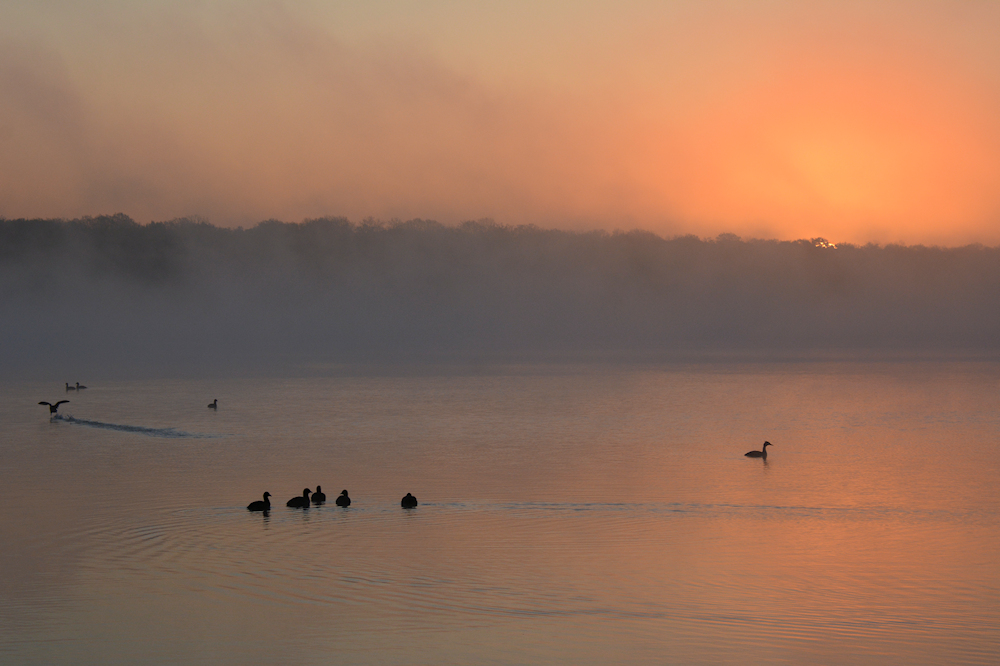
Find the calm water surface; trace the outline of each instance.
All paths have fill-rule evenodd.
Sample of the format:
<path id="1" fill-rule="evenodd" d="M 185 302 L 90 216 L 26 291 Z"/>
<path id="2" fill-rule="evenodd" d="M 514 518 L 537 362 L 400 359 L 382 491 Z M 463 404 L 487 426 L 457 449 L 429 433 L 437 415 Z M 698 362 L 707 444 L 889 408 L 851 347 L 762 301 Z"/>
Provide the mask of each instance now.
<path id="1" fill-rule="evenodd" d="M 968 363 L 798 364 L 662 367 L 505 367 L 486 372 L 361 373 L 285 379 L 113 381 L 87 377 L 88 391 L 64 393 L 57 382 L 0 384 L 0 499 L 5 510 L 0 529 L 0 662 L 7 664 L 699 664 L 990 664 L 1000 662 L 1000 366 Z M 346 487 L 355 502 L 348 508 L 285 509 L 284 501 L 319 483 L 331 499 Z M 276 503 L 269 515 L 245 511 L 267 489 Z M 62 399 L 65 419 L 52 421 L 37 401 Z M 742 454 L 771 440 L 767 462 Z M 415 511 L 398 507 L 406 491 L 421 500 Z"/>

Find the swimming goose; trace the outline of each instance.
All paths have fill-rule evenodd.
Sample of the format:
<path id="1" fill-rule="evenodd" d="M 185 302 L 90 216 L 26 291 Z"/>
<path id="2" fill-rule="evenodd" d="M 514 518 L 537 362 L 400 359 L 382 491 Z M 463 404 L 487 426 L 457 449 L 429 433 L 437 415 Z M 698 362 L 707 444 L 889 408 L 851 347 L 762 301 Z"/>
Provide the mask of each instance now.
<path id="1" fill-rule="evenodd" d="M 74 387 L 72 385 L 71 387 L 67 381 L 65 384 L 65 390 L 67 391 L 69 391 L 78 390 Z"/>
<path id="2" fill-rule="evenodd" d="M 217 409 L 217 405 L 218 401 L 216 398 L 212 403 L 207 405 L 208 408 L 213 409 Z"/>
<path id="3" fill-rule="evenodd" d="M 769 442 L 765 441 L 762 448 L 762 451 L 750 451 L 745 454 L 746 457 L 758 458 L 762 458 L 766 459 L 767 455 L 766 448 L 773 445 Z"/>
<path id="4" fill-rule="evenodd" d="M 308 508 L 310 505 L 310 501 L 309 496 L 311 492 L 309 488 L 304 488 L 302 496 L 294 497 L 286 502 L 286 507 L 299 508 Z"/>
<path id="5" fill-rule="evenodd" d="M 416 498 L 409 493 L 401 499 L 401 508 L 413 508 L 417 506 L 418 502 Z"/>
<path id="6" fill-rule="evenodd" d="M 86 389 L 89 387 L 79 384 L 81 383 L 77 382 L 76 383 L 75 389 L 78 390 Z"/>
<path id="7" fill-rule="evenodd" d="M 317 504 L 322 503 L 326 501 L 326 495 L 322 491 L 320 485 L 317 485 L 317 490 L 312 495 L 312 502 Z"/>
<path id="8" fill-rule="evenodd" d="M 346 489 L 342 491 L 341 495 L 336 498 L 336 505 L 342 507 L 349 507 L 351 503 L 351 499 L 348 495 L 348 491 Z"/>
<path id="9" fill-rule="evenodd" d="M 258 500 L 250 503 L 246 508 L 250 511 L 267 511 L 270 509 L 269 492 L 264 492 L 262 501 Z"/>
<path id="10" fill-rule="evenodd" d="M 41 401 L 37 404 L 43 405 L 47 405 L 50 410 L 50 414 L 57 414 L 57 411 L 60 404 L 71 402 L 68 400 L 61 400 L 53 404 L 45 401 Z"/>

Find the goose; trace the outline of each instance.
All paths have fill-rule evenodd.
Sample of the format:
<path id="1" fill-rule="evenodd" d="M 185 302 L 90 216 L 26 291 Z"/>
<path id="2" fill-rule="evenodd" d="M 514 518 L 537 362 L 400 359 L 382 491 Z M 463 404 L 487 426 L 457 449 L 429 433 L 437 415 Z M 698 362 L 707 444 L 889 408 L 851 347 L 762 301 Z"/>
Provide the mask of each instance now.
<path id="1" fill-rule="evenodd" d="M 341 495 L 336 498 L 336 505 L 342 507 L 349 507 L 351 503 L 351 499 L 348 495 L 348 491 L 346 489 L 342 491 Z"/>
<path id="2" fill-rule="evenodd" d="M 207 405 L 208 408 L 213 409 L 217 409 L 218 404 L 217 406 L 218 400 L 214 398 L 213 403 Z"/>
<path id="3" fill-rule="evenodd" d="M 54 404 L 47 402 L 41 401 L 37 404 L 42 405 L 47 405 L 50 410 L 50 414 L 57 414 L 57 411 L 60 404 L 71 402 L 68 400 L 60 400 Z"/>
<path id="4" fill-rule="evenodd" d="M 68 382 L 66 382 L 65 385 L 65 390 L 68 391 L 72 391 L 77 390 L 76 387 L 70 386 Z"/>
<path id="5" fill-rule="evenodd" d="M 309 488 L 305 488 L 302 495 L 292 498 L 286 502 L 286 507 L 299 508 L 308 508 L 310 505 L 310 501 L 309 496 L 311 492 Z"/>
<path id="6" fill-rule="evenodd" d="M 79 382 L 76 382 L 75 390 L 79 390 L 86 389 L 89 387 L 80 384 Z"/>
<path id="7" fill-rule="evenodd" d="M 756 450 L 748 452 L 744 455 L 747 457 L 758 458 L 762 458 L 766 459 L 767 456 L 766 447 L 774 445 L 769 442 L 765 441 L 761 451 L 756 451 Z"/>
<path id="8" fill-rule="evenodd" d="M 317 504 L 322 503 L 326 501 L 326 495 L 322 491 L 320 485 L 317 485 L 317 489 L 312 495 L 312 502 Z"/>
<path id="9" fill-rule="evenodd" d="M 269 492 L 264 492 L 262 501 L 258 500 L 250 503 L 246 508 L 250 511 L 267 511 L 270 509 Z"/>
<path id="10" fill-rule="evenodd" d="M 408 493 L 401 499 L 401 508 L 413 508 L 417 506 L 418 502 L 416 498 L 409 493 Z"/>

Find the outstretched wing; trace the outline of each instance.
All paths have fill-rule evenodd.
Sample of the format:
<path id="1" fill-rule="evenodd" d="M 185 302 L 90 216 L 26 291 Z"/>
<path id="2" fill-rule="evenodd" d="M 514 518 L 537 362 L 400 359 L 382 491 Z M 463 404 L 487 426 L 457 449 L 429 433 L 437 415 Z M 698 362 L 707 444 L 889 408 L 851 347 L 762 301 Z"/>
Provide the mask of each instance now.
<path id="1" fill-rule="evenodd" d="M 68 400 L 62 400 L 55 403 L 55 405 L 53 406 L 57 407 L 61 404 L 71 402 Z"/>
<path id="2" fill-rule="evenodd" d="M 41 405 L 52 406 L 51 403 L 45 401 L 41 401 L 37 404 Z"/>

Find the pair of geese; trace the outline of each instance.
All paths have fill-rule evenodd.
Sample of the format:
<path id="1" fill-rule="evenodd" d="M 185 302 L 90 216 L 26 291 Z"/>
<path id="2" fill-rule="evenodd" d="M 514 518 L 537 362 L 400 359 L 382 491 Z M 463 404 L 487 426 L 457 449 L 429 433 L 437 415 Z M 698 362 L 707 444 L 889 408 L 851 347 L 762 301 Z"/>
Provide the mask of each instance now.
<path id="1" fill-rule="evenodd" d="M 67 381 L 65 384 L 65 389 L 66 391 L 87 389 L 88 387 L 80 384 L 79 382 L 76 382 L 76 386 L 71 386 Z"/>
<path id="2" fill-rule="evenodd" d="M 311 502 L 317 504 L 325 503 L 326 495 L 321 491 L 321 486 L 317 485 L 317 491 L 313 494 L 307 487 L 301 496 L 294 497 L 286 502 L 286 507 L 297 508 L 308 508 Z M 268 511 L 270 507 L 270 492 L 264 492 L 262 500 L 252 502 L 246 507 L 250 511 Z M 415 508 L 418 503 L 416 498 L 408 492 L 401 502 L 402 508 Z M 336 505 L 342 507 L 350 506 L 351 500 L 346 489 L 336 499 Z"/>
<path id="3" fill-rule="evenodd" d="M 326 501 L 326 495 L 322 491 L 321 486 L 317 484 L 317 490 L 310 499 L 311 489 L 305 488 L 301 496 L 291 498 L 286 504 L 287 507 L 298 508 L 308 508 L 311 502 L 316 504 L 320 504 Z M 346 489 L 336 499 L 336 505 L 343 507 L 350 506 L 351 500 Z M 266 510 L 269 506 L 268 493 L 265 491 L 263 503 L 267 505 L 265 509 L 253 509 L 252 506 L 263 504 L 259 501 L 255 502 L 247 507 L 251 510 Z"/>

